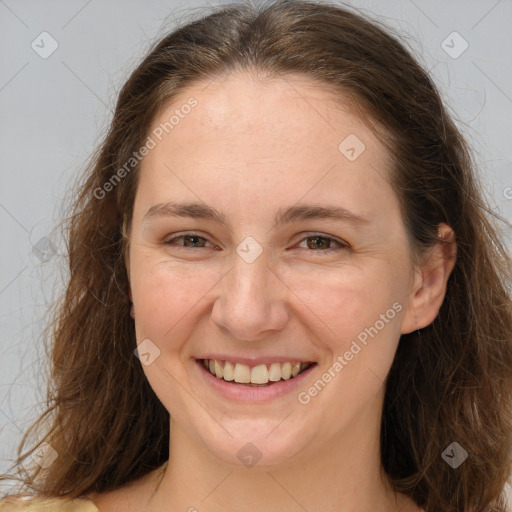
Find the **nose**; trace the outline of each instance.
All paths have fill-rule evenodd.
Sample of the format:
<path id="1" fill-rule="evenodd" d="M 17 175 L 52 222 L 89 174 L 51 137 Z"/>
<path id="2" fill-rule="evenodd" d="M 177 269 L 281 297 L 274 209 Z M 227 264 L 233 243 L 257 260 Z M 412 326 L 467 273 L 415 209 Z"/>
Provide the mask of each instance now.
<path id="1" fill-rule="evenodd" d="M 211 313 L 211 319 L 215 325 L 237 340 L 252 341 L 258 341 L 282 329 L 288 320 L 288 312 L 286 307 L 285 296 L 288 289 L 285 285 L 268 266 L 264 251 L 255 261 L 248 263 L 235 254 L 233 267 L 219 284 L 218 295 Z"/>

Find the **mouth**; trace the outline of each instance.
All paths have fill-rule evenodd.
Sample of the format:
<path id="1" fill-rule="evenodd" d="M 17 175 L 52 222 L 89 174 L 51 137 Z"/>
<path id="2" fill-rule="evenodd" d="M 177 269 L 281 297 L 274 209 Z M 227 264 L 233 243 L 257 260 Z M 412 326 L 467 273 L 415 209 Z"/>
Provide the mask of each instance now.
<path id="1" fill-rule="evenodd" d="M 299 361 L 277 362 L 265 364 L 260 364 L 252 366 L 241 363 L 237 363 L 223 360 L 209 359 L 197 359 L 197 361 L 204 369 L 219 380 L 234 385 L 240 385 L 248 387 L 268 387 L 277 383 L 293 379 L 312 366 L 316 365 L 316 362 L 303 362 Z"/>

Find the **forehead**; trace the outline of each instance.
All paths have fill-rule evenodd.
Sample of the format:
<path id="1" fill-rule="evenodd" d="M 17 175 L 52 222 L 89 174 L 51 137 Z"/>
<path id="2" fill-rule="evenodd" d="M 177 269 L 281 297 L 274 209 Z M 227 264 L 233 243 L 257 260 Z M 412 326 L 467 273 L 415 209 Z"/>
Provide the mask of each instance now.
<path id="1" fill-rule="evenodd" d="M 342 97 L 325 84 L 304 75 L 291 74 L 276 76 L 257 77 L 249 71 L 229 72 L 209 79 L 196 82 L 176 96 L 174 103 L 180 103 L 193 93 L 203 100 L 205 108 L 201 111 L 205 119 L 214 120 L 220 124 L 236 115 L 239 120 L 245 123 L 251 121 L 269 123 L 269 127 L 276 126 L 267 116 L 266 108 L 273 107 L 275 115 L 292 114 L 288 111 L 292 106 L 296 113 L 307 109 L 325 121 L 325 112 L 318 111 L 318 105 L 322 104 L 332 110 L 336 103 L 336 98 Z M 343 111 L 349 110 L 347 104 L 339 103 L 339 108 Z"/>
<path id="2" fill-rule="evenodd" d="M 375 194 L 388 183 L 389 156 L 383 145 L 358 116 L 351 112 L 341 94 L 314 80 L 298 75 L 260 79 L 246 73 L 231 74 L 195 83 L 184 90 L 156 116 L 149 135 L 155 139 L 156 145 L 143 160 L 139 188 L 155 197 L 161 197 L 181 181 L 179 188 L 193 198 L 192 190 L 204 195 L 231 194 L 231 200 L 248 200 L 248 195 L 258 192 L 293 204 L 306 194 L 310 200 L 325 199 L 327 194 L 335 201 L 345 195 L 343 206 L 348 208 L 357 196 Z"/>
<path id="3" fill-rule="evenodd" d="M 191 110 L 179 119 L 168 135 L 178 142 L 180 135 L 188 136 L 180 127 L 193 125 L 195 129 L 201 129 L 202 141 L 222 138 L 226 142 L 232 139 L 250 138 L 253 146 L 261 146 L 273 141 L 277 144 L 284 141 L 293 142 L 301 146 L 315 144 L 320 149 L 337 148 L 342 136 L 352 133 L 368 141 L 367 147 L 371 150 L 380 145 L 376 137 L 349 106 L 353 101 L 347 95 L 307 76 L 294 74 L 260 78 L 249 72 L 232 72 L 206 80 L 195 82 L 182 91 L 156 116 L 152 128 L 164 125 L 175 114 L 183 110 Z M 196 107 L 190 109 L 186 105 L 194 99 Z"/>

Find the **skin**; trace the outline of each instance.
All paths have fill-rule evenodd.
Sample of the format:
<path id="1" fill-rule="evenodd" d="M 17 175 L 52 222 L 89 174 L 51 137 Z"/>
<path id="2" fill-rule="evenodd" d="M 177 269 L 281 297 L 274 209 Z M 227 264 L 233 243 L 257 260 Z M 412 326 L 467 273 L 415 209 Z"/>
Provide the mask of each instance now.
<path id="1" fill-rule="evenodd" d="M 122 510 L 225 512 L 229 510 L 334 512 L 420 510 L 408 497 L 392 492 L 380 464 L 379 435 L 386 379 L 401 335 L 429 325 L 438 314 L 455 260 L 454 245 L 438 244 L 421 268 L 414 268 L 396 193 L 389 183 L 389 159 L 386 149 L 362 121 L 321 85 L 299 75 L 264 80 L 244 71 L 191 85 L 153 120 L 156 127 L 193 96 L 199 103 L 144 159 L 136 195 L 127 264 L 134 307 L 137 343 L 149 338 L 161 354 L 143 369 L 155 393 L 171 415 L 169 464 L 116 491 L 90 495 L 102 512 Z M 353 340 L 398 302 L 402 310 L 307 404 L 300 403 L 295 392 L 266 403 L 239 404 L 218 395 L 195 375 L 195 359 L 208 351 L 251 356 L 288 354 L 319 363 L 300 390 L 306 390 L 348 350 Z M 312 219 L 281 226 L 272 225 L 277 209 L 298 204 L 337 205 L 368 218 L 366 225 L 328 219 Z M 203 219 L 163 217 L 144 222 L 142 217 L 152 205 L 169 201 L 202 202 L 224 212 L 231 228 Z M 355 134 L 367 147 L 355 161 L 349 161 L 337 147 L 350 134 Z M 238 245 L 250 235 L 264 250 L 254 262 L 248 263 L 235 252 Z M 262 457 L 254 467 L 244 467 L 236 454 L 248 441 L 256 445 Z M 347 248 L 321 238 L 315 255 L 313 232 L 346 242 Z M 176 239 L 174 245 L 161 243 L 191 230 L 203 240 Z M 438 232 L 446 241 L 453 241 L 452 230 L 443 224 Z M 329 246 L 338 250 L 321 253 Z"/>

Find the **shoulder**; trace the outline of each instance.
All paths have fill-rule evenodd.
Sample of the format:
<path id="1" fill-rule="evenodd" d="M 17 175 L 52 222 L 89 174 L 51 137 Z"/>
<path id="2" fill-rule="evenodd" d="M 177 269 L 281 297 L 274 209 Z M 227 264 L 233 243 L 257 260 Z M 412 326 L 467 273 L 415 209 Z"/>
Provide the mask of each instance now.
<path id="1" fill-rule="evenodd" d="M 0 499 L 0 512 L 100 512 L 92 500 L 85 498 L 77 498 L 72 500 L 64 497 L 46 498 L 30 496 L 8 496 Z"/>

